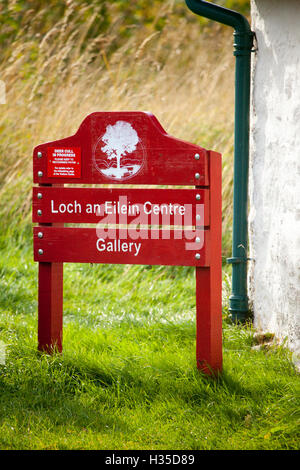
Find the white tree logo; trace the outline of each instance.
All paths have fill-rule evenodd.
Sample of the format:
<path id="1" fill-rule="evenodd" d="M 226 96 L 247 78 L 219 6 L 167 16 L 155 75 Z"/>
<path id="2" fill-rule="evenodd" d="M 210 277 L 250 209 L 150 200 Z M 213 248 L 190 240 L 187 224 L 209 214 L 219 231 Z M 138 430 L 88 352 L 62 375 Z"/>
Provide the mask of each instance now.
<path id="1" fill-rule="evenodd" d="M 137 173 L 141 167 L 142 163 L 142 156 L 137 152 L 134 154 L 140 141 L 137 133 L 130 123 L 119 120 L 113 125 L 107 125 L 105 133 L 98 142 L 96 148 L 96 164 L 101 173 L 112 179 L 126 179 Z M 102 154 L 106 154 L 106 157 Z"/>

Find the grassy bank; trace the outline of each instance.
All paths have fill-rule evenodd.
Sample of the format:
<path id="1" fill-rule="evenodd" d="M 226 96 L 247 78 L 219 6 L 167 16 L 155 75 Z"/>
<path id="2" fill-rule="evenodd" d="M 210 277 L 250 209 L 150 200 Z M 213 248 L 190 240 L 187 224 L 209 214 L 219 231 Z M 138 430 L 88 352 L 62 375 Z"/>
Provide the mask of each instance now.
<path id="1" fill-rule="evenodd" d="M 299 380 L 291 360 L 291 356 L 285 348 L 271 343 L 257 349 L 254 331 L 251 326 L 237 327 L 231 324 L 227 313 L 228 281 L 224 272 L 224 316 L 223 327 L 224 373 L 218 380 L 202 377 L 195 367 L 195 315 L 194 272 L 189 268 L 168 268 L 164 267 L 65 265 L 64 324 L 64 353 L 51 357 L 37 353 L 37 267 L 32 261 L 32 250 L 29 244 L 20 248 L 11 246 L 1 257 L 0 337 L 3 345 L 0 368 L 0 449 L 255 449 L 299 449 Z"/>
<path id="2" fill-rule="evenodd" d="M 74 134 L 85 117 L 94 111 L 125 110 L 141 110 L 150 111 L 156 116 L 168 133 L 182 139 L 223 153 L 223 237 L 224 257 L 230 254 L 232 190 L 233 108 L 234 86 L 234 58 L 232 54 L 232 31 L 228 28 L 224 30 L 217 26 L 200 25 L 197 17 L 175 2 L 159 2 L 140 19 L 129 12 L 115 11 L 108 8 L 108 20 L 103 33 L 94 34 L 98 16 L 88 15 L 88 22 L 81 19 L 87 14 L 83 6 L 76 8 L 71 5 L 59 16 L 55 9 L 41 8 L 39 15 L 25 11 L 22 20 L 11 13 L 19 31 L 15 35 L 11 34 L 2 54 L 5 59 L 0 62 L 0 79 L 6 83 L 6 105 L 1 106 L 0 126 L 0 216 L 7 221 L 7 226 L 14 225 L 19 232 L 24 223 L 30 224 L 32 173 L 32 149 L 40 143 L 61 138 Z M 4 24 L 4 32 L 9 27 Z"/>
<path id="3" fill-rule="evenodd" d="M 33 262 L 31 213 L 32 151 L 37 144 L 73 134 L 87 114 L 96 111 L 121 110 L 145 110 L 154 113 L 168 133 L 180 138 L 221 152 L 223 156 L 223 257 L 230 255 L 232 200 L 233 105 L 234 61 L 232 53 L 232 32 L 200 21 L 185 11 L 180 2 L 144 2 L 97 2 L 99 9 L 93 9 L 94 2 L 48 2 L 47 9 L 40 0 L 29 2 L 4 2 L 0 11 L 1 33 L 0 79 L 6 83 L 6 104 L 1 106 L 0 129 L 0 449 L 299 449 L 299 380 L 288 350 L 274 342 L 259 344 L 251 323 L 243 327 L 232 325 L 227 311 L 230 286 L 229 267 L 223 266 L 223 329 L 224 373 L 216 380 L 203 377 L 195 367 L 195 282 L 193 269 L 177 267 L 66 265 L 64 287 L 64 350 L 62 355 L 47 356 L 37 353 L 37 265 Z M 248 2 L 228 0 L 228 7 Z"/>

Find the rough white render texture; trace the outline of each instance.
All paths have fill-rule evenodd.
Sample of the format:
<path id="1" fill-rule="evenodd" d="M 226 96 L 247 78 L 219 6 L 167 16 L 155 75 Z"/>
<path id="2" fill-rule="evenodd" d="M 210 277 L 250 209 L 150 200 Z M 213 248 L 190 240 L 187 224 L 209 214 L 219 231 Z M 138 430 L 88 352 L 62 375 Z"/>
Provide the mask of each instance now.
<path id="1" fill-rule="evenodd" d="M 250 241 L 250 264 L 249 275 L 250 297 L 253 304 L 255 326 L 263 331 L 273 332 L 280 339 L 286 339 L 288 347 L 298 355 L 300 351 L 300 0 L 252 0 L 252 28 L 256 33 L 258 50 L 253 61 L 252 80 L 252 93 L 250 159 L 250 212 L 249 219 Z"/>

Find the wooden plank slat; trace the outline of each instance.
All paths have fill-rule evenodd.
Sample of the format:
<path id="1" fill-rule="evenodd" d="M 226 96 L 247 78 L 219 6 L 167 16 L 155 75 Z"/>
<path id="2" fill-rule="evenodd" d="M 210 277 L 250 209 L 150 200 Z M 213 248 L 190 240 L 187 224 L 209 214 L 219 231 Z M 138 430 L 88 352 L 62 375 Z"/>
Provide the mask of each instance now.
<path id="1" fill-rule="evenodd" d="M 38 349 L 49 353 L 53 352 L 54 348 L 61 352 L 62 348 L 63 313 L 63 263 L 39 262 L 38 289 Z"/>
<path id="2" fill-rule="evenodd" d="M 209 226 L 209 189 L 145 189 L 129 188 L 125 189 L 113 188 L 75 188 L 35 187 L 33 191 L 33 200 L 32 221 L 38 223 L 53 223 L 57 222 L 70 223 L 98 223 L 101 219 L 108 223 L 123 224 L 136 222 L 145 225 L 173 225 L 196 226 L 196 214 L 201 217 L 199 222 L 197 219 L 197 225 Z"/>
<path id="3" fill-rule="evenodd" d="M 150 113 L 138 112 L 100 112 L 88 115 L 77 131 L 73 136 L 39 145 L 33 151 L 33 175 L 34 183 L 43 184 L 53 184 L 57 183 L 72 184 L 116 184 L 125 183 L 136 184 L 209 186 L 208 167 L 208 152 L 202 147 L 180 140 L 168 135 L 154 116 Z"/>
<path id="4" fill-rule="evenodd" d="M 222 239 L 222 198 L 221 194 L 222 168 L 221 157 L 218 153 L 210 152 L 210 174 L 212 183 L 210 193 L 211 214 L 210 233 L 210 266 L 205 268 L 196 267 L 196 356 L 198 368 L 207 374 L 218 374 L 222 369 L 222 255 L 221 251 Z"/>
<path id="5" fill-rule="evenodd" d="M 188 231 L 182 235 L 187 238 L 175 239 L 181 234 L 176 230 L 159 230 L 151 231 L 146 229 L 138 231 L 131 229 L 126 233 L 121 229 L 115 229 L 109 233 L 110 237 L 105 240 L 104 232 L 91 228 L 59 228 L 42 226 L 44 227 L 34 227 L 34 260 L 41 262 L 67 262 L 90 263 L 124 264 L 159 265 L 205 266 L 209 265 L 209 231 L 198 231 L 199 242 L 195 244 L 195 233 Z M 201 258 L 196 257 L 197 253 Z"/>

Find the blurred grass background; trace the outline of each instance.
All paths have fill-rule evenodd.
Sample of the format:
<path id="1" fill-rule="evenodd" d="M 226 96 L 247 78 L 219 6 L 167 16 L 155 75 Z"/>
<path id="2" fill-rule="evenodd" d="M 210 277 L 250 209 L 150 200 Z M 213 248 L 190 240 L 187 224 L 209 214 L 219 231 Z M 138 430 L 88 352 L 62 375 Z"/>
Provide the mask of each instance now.
<path id="1" fill-rule="evenodd" d="M 42 0 L 2 0 L 0 8 L 0 78 L 6 85 L 6 105 L 1 105 L 0 128 L 0 216 L 6 223 L 1 226 L 2 234 L 21 240 L 28 239 L 31 229 L 32 151 L 35 146 L 46 141 L 55 140 L 74 134 L 87 114 L 96 111 L 121 110 L 139 110 L 150 111 L 156 116 L 168 133 L 182 139 L 223 153 L 223 257 L 230 256 L 232 211 L 232 174 L 234 83 L 234 63 L 231 28 L 224 28 L 199 17 L 190 12 L 183 1 L 120 0 L 111 2 L 101 0 L 85 1 L 51 0 L 46 3 Z M 227 0 L 219 3 L 249 14 L 249 0 Z"/>

